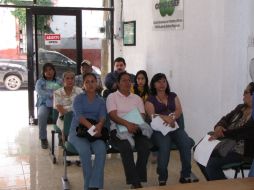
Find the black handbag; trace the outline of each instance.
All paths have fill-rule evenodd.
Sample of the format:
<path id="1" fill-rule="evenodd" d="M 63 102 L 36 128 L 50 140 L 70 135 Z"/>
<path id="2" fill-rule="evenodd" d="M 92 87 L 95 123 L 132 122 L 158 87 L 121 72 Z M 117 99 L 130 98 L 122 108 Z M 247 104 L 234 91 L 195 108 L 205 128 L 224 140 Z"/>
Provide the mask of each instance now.
<path id="1" fill-rule="evenodd" d="M 109 138 L 109 133 L 107 128 L 105 127 L 102 128 L 101 132 L 101 136 L 99 137 L 91 136 L 88 132 L 89 129 L 83 125 L 81 124 L 79 124 L 76 128 L 76 134 L 77 136 L 82 138 L 86 138 L 91 142 L 93 142 L 100 139 L 100 140 L 104 140 L 102 141 L 107 142 Z M 92 119 L 87 119 L 92 125 L 96 125 L 98 122 Z"/>

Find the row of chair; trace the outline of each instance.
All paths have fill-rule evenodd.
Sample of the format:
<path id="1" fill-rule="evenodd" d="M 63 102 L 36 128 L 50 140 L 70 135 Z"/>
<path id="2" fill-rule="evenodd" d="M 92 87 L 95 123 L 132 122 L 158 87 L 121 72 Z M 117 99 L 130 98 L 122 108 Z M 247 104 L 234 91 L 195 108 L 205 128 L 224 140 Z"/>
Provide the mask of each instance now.
<path id="1" fill-rule="evenodd" d="M 61 179 L 62 181 L 63 188 L 64 190 L 68 190 L 70 189 L 70 185 L 67 173 L 67 167 L 68 165 L 67 156 L 78 156 L 78 153 L 73 145 L 66 140 L 63 144 L 63 156 L 64 170 L 64 174 Z M 244 173 L 243 171 L 250 168 L 250 164 L 248 164 L 244 162 L 239 163 L 228 164 L 223 167 L 224 170 L 233 169 L 235 172 L 234 178 L 237 178 L 238 173 L 241 171 L 242 176 L 244 179 Z M 55 164 L 57 160 L 56 161 L 55 150 L 55 134 L 61 134 L 61 130 L 56 126 L 58 125 L 53 125 L 52 132 L 51 130 L 52 137 L 52 141 L 50 151 L 53 163 Z M 68 112 L 64 117 L 64 128 L 63 132 L 65 137 L 67 137 L 68 136 L 73 114 L 72 112 Z M 110 154 L 115 153 L 119 153 L 116 146 L 113 145 L 109 140 L 107 144 L 108 150 L 107 148 L 107 153 Z M 180 129 L 185 127 L 183 113 L 179 119 L 179 125 Z M 173 145 L 169 151 L 173 150 L 177 150 L 177 146 Z M 110 123 L 108 118 L 107 117 L 106 126 L 109 127 Z M 158 151 L 157 147 L 153 147 L 150 151 Z M 191 139 L 192 144 L 192 148 L 195 144 L 195 143 L 193 139 Z M 198 180 L 196 176 L 192 172 L 192 177 L 197 179 Z"/>

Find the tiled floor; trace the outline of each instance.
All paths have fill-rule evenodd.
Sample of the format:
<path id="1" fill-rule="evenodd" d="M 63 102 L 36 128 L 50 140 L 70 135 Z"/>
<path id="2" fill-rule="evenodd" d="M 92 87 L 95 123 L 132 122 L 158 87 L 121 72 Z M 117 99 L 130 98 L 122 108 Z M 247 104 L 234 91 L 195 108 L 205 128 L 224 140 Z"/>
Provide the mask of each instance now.
<path id="1" fill-rule="evenodd" d="M 58 149 L 56 152 L 58 161 L 57 164 L 53 164 L 49 155 L 49 150 L 41 150 L 38 138 L 38 126 L 28 126 L 28 120 L 27 91 L 18 91 L 14 92 L 6 91 L 0 91 L 0 103 L 1 107 L 0 111 L 1 119 L 0 148 L 0 189 L 17 190 L 57 190 L 62 189 L 61 180 L 61 176 L 63 175 L 62 150 Z M 118 154 L 108 156 L 105 167 L 104 189 L 109 190 L 116 190 L 127 189 L 130 187 L 125 184 L 123 169 L 120 158 Z M 180 167 L 179 155 L 177 151 L 172 151 L 169 167 L 169 176 L 168 185 L 178 183 Z M 83 186 L 83 180 L 81 168 L 75 165 L 73 165 L 68 167 L 68 175 L 72 190 L 81 190 Z M 148 183 L 142 185 L 146 187 L 151 186 L 157 186 L 156 164 L 152 164 L 149 160 L 148 169 Z M 199 177 L 200 181 L 205 181 L 195 163 L 193 161 L 193 172 Z"/>

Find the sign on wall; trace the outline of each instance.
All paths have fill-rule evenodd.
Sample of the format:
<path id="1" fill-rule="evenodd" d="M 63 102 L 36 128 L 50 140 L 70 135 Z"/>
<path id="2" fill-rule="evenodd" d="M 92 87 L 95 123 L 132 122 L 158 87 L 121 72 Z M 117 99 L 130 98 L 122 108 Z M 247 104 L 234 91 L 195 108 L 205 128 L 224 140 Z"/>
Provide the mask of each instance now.
<path id="1" fill-rule="evenodd" d="M 153 0 L 153 6 L 152 4 L 153 14 L 153 29 L 158 30 L 182 30 L 184 25 L 184 17 L 183 0 Z"/>
<path id="2" fill-rule="evenodd" d="M 60 45 L 61 39 L 61 38 L 60 34 L 46 34 L 44 35 L 45 45 Z"/>

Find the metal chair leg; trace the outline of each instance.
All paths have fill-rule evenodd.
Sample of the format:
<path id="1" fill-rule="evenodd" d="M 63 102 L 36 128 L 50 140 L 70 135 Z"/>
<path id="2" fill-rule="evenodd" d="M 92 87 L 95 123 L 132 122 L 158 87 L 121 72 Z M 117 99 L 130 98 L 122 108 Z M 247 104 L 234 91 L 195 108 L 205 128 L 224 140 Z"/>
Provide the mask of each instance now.
<path id="1" fill-rule="evenodd" d="M 62 176 L 61 180 L 62 178 L 62 184 L 63 190 L 70 190 L 70 185 L 67 175 L 67 163 L 66 156 L 67 158 L 66 151 L 65 149 L 64 152 L 64 176 Z"/>

